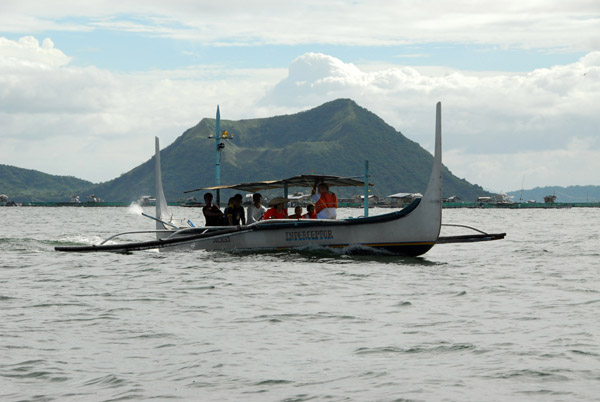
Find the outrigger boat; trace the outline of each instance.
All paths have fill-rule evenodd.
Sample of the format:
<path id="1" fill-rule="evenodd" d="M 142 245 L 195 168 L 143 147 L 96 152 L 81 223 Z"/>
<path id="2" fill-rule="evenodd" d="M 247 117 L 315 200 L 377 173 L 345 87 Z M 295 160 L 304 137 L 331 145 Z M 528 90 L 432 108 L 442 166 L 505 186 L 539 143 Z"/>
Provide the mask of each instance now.
<path id="1" fill-rule="evenodd" d="M 343 249 L 353 253 L 378 253 L 408 256 L 423 255 L 437 243 L 466 242 L 502 239 L 506 233 L 490 234 L 480 231 L 475 235 L 439 237 L 442 221 L 442 155 L 441 132 L 441 102 L 436 107 L 435 147 L 434 161 L 428 185 L 423 197 L 415 200 L 405 208 L 387 214 L 334 220 L 324 219 L 283 219 L 260 221 L 248 225 L 220 227 L 192 227 L 180 228 L 172 222 L 163 191 L 160 163 L 160 150 L 158 137 L 155 144 L 156 217 L 146 216 L 156 220 L 156 240 L 115 244 L 105 244 L 110 240 L 128 234 L 149 232 L 143 231 L 121 233 L 110 237 L 98 245 L 82 246 L 56 247 L 56 251 L 94 252 L 101 251 L 126 252 L 151 249 L 170 250 L 177 249 L 228 250 L 246 251 L 277 249 L 297 249 L 319 247 Z M 304 175 L 286 179 L 207 188 L 207 190 L 227 188 L 248 191 L 299 186 L 312 187 L 317 180 L 337 186 L 365 185 L 361 180 L 331 176 Z"/>

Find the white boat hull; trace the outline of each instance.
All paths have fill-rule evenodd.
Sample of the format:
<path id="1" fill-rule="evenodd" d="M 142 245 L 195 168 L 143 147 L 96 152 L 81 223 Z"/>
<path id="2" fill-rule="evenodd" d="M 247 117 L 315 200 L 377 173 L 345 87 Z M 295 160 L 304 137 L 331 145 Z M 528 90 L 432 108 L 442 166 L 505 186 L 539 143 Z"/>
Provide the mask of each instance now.
<path id="1" fill-rule="evenodd" d="M 161 250 L 178 249 L 231 250 L 253 250 L 306 248 L 325 247 L 348 250 L 355 253 L 378 252 L 415 256 L 425 253 L 435 244 L 439 230 L 435 233 L 419 226 L 419 210 L 418 204 L 414 211 L 405 215 L 400 212 L 369 218 L 360 218 L 336 221 L 292 220 L 282 220 L 262 222 L 248 227 L 239 227 L 237 231 L 211 236 L 200 239 L 191 239 L 188 243 L 184 239 L 195 233 L 200 233 L 204 228 L 177 233 L 169 238 L 183 240 L 168 246 L 162 247 Z M 222 227 L 225 232 L 231 227 Z M 372 219 L 373 223 L 365 222 Z"/>

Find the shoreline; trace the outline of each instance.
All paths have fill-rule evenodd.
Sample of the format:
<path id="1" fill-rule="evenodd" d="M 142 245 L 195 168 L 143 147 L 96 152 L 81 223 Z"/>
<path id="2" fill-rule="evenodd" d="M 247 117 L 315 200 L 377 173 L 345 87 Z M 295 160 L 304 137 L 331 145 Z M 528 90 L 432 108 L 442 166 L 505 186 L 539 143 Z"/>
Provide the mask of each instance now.
<path id="1" fill-rule="evenodd" d="M 600 202 L 584 202 L 562 203 L 491 203 L 469 202 L 463 202 L 459 203 L 443 203 L 441 208 L 446 209 L 468 208 L 473 209 L 553 209 L 576 208 L 600 208 Z M 4 206 L 33 207 L 83 207 L 87 208 L 92 207 L 128 207 L 136 203 L 128 202 L 109 202 L 87 203 L 51 202 L 25 202 L 14 205 L 6 205 Z M 203 205 L 185 205 L 180 202 L 169 202 L 168 205 L 173 206 L 197 208 L 201 208 Z M 352 205 L 344 205 L 339 207 L 346 208 L 363 208 L 362 203 L 360 206 Z M 398 207 L 394 206 L 376 205 L 375 207 L 383 208 L 398 209 Z M 141 206 L 152 207 L 154 204 L 140 205 Z"/>

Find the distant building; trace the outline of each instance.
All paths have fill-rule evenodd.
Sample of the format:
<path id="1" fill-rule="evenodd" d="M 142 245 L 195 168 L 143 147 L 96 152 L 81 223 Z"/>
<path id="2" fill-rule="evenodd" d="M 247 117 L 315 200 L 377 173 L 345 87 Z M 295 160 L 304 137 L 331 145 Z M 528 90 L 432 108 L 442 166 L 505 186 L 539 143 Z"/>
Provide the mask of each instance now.
<path id="1" fill-rule="evenodd" d="M 544 202 L 547 203 L 554 203 L 557 197 L 554 195 L 548 195 L 544 197 Z"/>
<path id="2" fill-rule="evenodd" d="M 501 193 L 497 193 L 499 194 L 494 194 L 492 197 L 492 202 L 499 204 L 504 204 L 513 203 L 512 199 L 511 201 L 511 196 L 506 195 L 508 194 Z"/>
<path id="3" fill-rule="evenodd" d="M 415 199 L 424 197 L 419 193 L 397 193 L 387 196 L 391 201 L 391 205 L 395 207 L 403 207 L 412 203 Z"/>
<path id="4" fill-rule="evenodd" d="M 149 195 L 144 195 L 139 198 L 137 202 L 140 206 L 148 206 L 154 203 L 155 203 L 156 199 L 153 197 Z"/>
<path id="5" fill-rule="evenodd" d="M 87 196 L 88 200 L 86 201 L 89 203 L 98 203 L 105 202 L 101 198 L 94 195 L 95 194 L 91 194 Z"/>
<path id="6" fill-rule="evenodd" d="M 491 196 L 484 196 L 478 197 L 476 202 L 479 203 L 486 203 L 503 204 L 512 203 L 511 197 L 505 194 L 501 193 L 499 194 L 495 194 L 490 197 Z"/>
<path id="7" fill-rule="evenodd" d="M 301 206 L 305 206 L 309 203 L 311 203 L 311 194 L 305 194 L 301 192 L 296 192 L 291 195 L 288 195 L 287 199 L 288 198 L 290 202 L 290 206 L 295 206 L 299 205 Z"/>
<path id="8" fill-rule="evenodd" d="M 461 199 L 457 196 L 450 196 L 452 197 L 444 198 L 443 197 L 442 202 L 445 203 L 454 203 L 459 201 Z"/>
<path id="9" fill-rule="evenodd" d="M 338 205 L 351 206 L 362 207 L 364 204 L 364 195 L 355 195 L 351 198 L 338 198 Z M 375 195 L 368 195 L 368 206 L 372 207 L 375 206 L 381 205 L 383 200 Z"/>

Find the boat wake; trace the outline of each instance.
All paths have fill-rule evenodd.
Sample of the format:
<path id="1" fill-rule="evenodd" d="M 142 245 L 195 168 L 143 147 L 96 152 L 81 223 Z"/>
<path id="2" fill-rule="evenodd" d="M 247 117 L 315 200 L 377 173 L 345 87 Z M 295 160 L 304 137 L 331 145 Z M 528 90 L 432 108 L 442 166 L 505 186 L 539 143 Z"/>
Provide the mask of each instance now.
<path id="1" fill-rule="evenodd" d="M 77 245 L 81 244 L 90 245 L 97 244 L 103 241 L 103 237 L 92 235 L 69 235 L 59 238 L 60 243 Z"/>
<path id="2" fill-rule="evenodd" d="M 127 211 L 129 214 L 137 215 L 141 215 L 144 211 L 141 205 L 140 205 L 135 201 L 131 203 L 128 208 Z"/>

